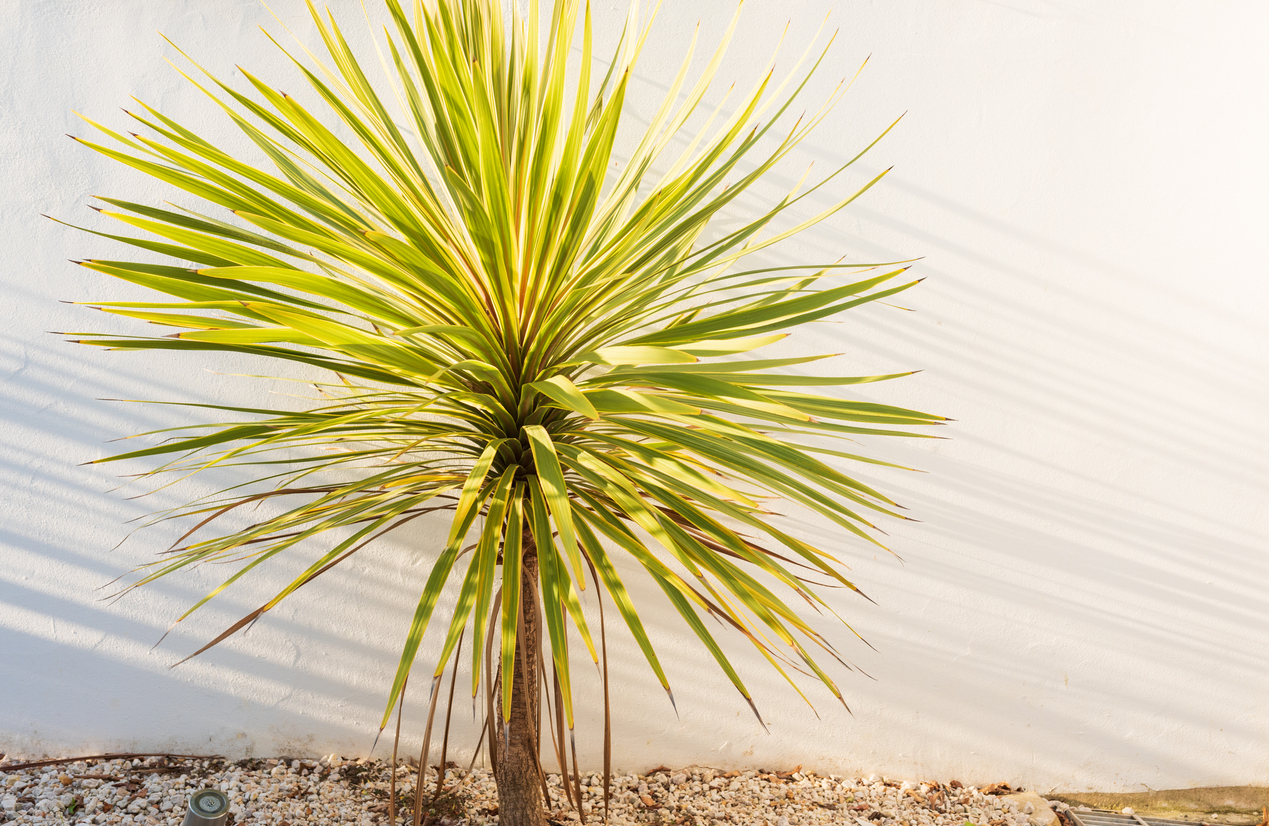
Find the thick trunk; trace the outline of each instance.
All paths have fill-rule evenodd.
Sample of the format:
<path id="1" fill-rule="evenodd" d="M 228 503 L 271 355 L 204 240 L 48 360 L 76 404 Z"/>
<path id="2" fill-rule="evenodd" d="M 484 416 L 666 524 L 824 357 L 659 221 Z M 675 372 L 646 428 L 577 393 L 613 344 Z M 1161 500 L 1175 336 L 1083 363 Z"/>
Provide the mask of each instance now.
<path id="1" fill-rule="evenodd" d="M 501 675 L 494 687 L 498 693 L 496 729 L 491 732 L 496 753 L 496 780 L 499 802 L 499 823 L 503 826 L 546 826 L 544 803 L 539 773 L 538 752 L 540 711 L 538 670 L 541 633 L 535 602 L 538 583 L 538 559 L 531 533 L 526 528 L 523 541 L 523 560 L 521 578 L 520 612 L 523 619 L 523 636 L 518 639 L 518 650 L 514 672 L 509 736 L 505 738 L 502 730 Z"/>

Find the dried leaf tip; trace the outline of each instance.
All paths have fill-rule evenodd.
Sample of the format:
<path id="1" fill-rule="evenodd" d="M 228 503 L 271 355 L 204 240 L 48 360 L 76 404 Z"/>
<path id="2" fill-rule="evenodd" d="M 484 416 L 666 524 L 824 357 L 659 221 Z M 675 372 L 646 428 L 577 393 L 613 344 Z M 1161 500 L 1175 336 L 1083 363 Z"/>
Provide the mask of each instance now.
<path id="1" fill-rule="evenodd" d="M 746 701 L 760 724 L 768 735 L 770 735 L 769 729 L 763 720 L 756 707 L 756 705 L 751 697 L 745 697 Z"/>

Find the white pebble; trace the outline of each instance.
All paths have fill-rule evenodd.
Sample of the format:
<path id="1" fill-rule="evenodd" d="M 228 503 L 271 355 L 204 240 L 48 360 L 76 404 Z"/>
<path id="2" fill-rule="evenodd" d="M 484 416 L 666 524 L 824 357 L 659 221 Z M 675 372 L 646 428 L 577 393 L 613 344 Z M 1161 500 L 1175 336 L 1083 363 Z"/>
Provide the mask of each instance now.
<path id="1" fill-rule="evenodd" d="M 390 767 L 384 761 L 343 759 L 331 753 L 320 760 L 278 758 L 242 762 L 200 761 L 178 766 L 180 773 L 133 773 L 142 764 L 129 761 L 57 766 L 55 770 L 0 774 L 0 821 L 40 824 L 66 823 L 65 808 L 77 796 L 82 804 L 72 821 L 103 826 L 152 826 L 179 821 L 191 794 L 199 788 L 218 787 L 231 797 L 231 809 L 242 826 L 270 826 L 284 819 L 295 825 L 336 823 L 363 826 L 385 822 Z M 620 826 L 659 822 L 752 823 L 756 826 L 955 826 L 1001 819 L 1006 826 L 1029 826 L 1028 818 L 999 797 L 969 797 L 971 790 L 930 795 L 929 802 L 947 810 L 932 809 L 915 791 L 931 794 L 935 783 L 887 783 L 876 774 L 867 779 L 818 774 L 806 769 L 782 776 L 749 770 L 724 778 L 708 767 L 688 767 L 642 776 L 626 773 L 611 777 L 610 824 Z M 451 825 L 492 826 L 497 790 L 487 769 L 477 767 L 468 777 L 465 769 L 451 769 L 446 782 L 461 782 L 467 811 Z M 562 811 L 561 823 L 580 826 L 577 814 L 567 811 L 559 775 L 548 775 L 552 811 Z M 580 778 L 588 808 L 601 806 L 603 776 L 593 771 Z M 411 797 L 416 773 L 402 764 L 396 770 L 397 794 Z M 78 779 L 83 774 L 109 775 L 119 780 Z M 125 789 L 120 781 L 134 781 L 138 786 Z M 60 781 L 63 773 L 73 781 L 69 786 Z M 162 765 L 153 759 L 145 767 Z"/>

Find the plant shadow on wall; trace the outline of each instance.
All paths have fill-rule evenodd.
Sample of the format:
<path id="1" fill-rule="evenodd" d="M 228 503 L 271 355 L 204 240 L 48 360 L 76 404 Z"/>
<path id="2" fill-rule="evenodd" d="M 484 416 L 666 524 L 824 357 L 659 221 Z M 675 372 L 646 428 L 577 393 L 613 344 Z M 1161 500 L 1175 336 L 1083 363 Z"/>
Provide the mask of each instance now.
<path id="1" fill-rule="evenodd" d="M 8 512 L 31 517 L 6 519 L 0 542 L 5 564 L 0 572 L 0 679 L 16 688 L 15 700 L 0 709 L 0 723 L 10 750 L 40 753 L 123 737 L 164 745 L 188 730 L 206 734 L 209 751 L 241 750 L 244 736 L 298 752 L 315 723 L 351 751 L 366 748 L 366 715 L 340 713 L 343 702 L 363 709 L 382 702 L 382 689 L 353 677 L 385 668 L 395 653 L 399 626 L 354 622 L 340 610 L 297 618 L 288 610 L 275 615 L 246 642 L 170 672 L 174 651 L 188 651 L 270 595 L 249 586 L 226 594 L 197 625 L 153 651 L 168 622 L 224 578 L 214 567 L 159 582 L 119 604 L 106 599 L 122 565 L 147 560 L 182 533 L 176 525 L 155 526 L 124 542 L 132 528 L 120 524 L 122 516 L 144 517 L 155 504 L 180 505 L 182 494 L 169 489 L 137 501 L 119 502 L 120 495 L 141 492 L 125 486 L 110 502 L 99 490 L 105 476 L 74 461 L 101 451 L 100 436 L 106 429 L 176 427 L 189 419 L 174 408 L 129 406 L 78 398 L 67 404 L 55 379 L 59 368 L 77 376 L 76 392 L 108 399 L 124 386 L 139 398 L 171 398 L 171 389 L 120 364 L 115 375 L 98 380 L 76 366 L 64 350 L 35 341 L 24 344 L 27 368 L 10 373 L 0 408 Z M 336 589 L 315 595 L 314 610 L 334 599 L 400 606 L 418 595 L 405 578 L 423 558 L 426 536 L 402 534 L 415 547 L 385 547 L 330 582 Z M 277 576 L 296 576 L 323 544 L 316 542 L 278 563 Z M 36 714 L 24 698 L 56 697 L 56 714 Z M 294 639 L 310 642 L 324 656 L 297 661 Z M 240 470 L 215 480 L 222 483 L 247 481 Z M 158 700 L 166 697 L 184 698 L 172 707 Z M 310 695 L 327 701 L 305 702 Z"/>
<path id="2" fill-rule="evenodd" d="M 632 561 L 649 576 L 762 723 L 757 707 L 705 619 L 745 638 L 799 694 L 795 674 L 843 699 L 823 663 L 845 666 L 832 643 L 789 603 L 831 615 L 819 587 L 855 588 L 832 555 L 788 532 L 767 503 L 780 499 L 806 508 L 862 541 L 876 543 L 874 519 L 902 517 L 895 502 L 824 459 L 865 467 L 876 460 L 822 444 L 822 436 L 922 437 L 939 416 L 822 392 L 905 375 L 806 375 L 782 369 L 829 357 L 754 355 L 802 326 L 911 288 L 904 263 L 860 264 L 832 260 L 755 267 L 752 256 L 842 210 L 883 175 L 803 223 L 779 230 L 775 219 L 836 179 L 855 159 L 810 185 L 800 182 L 774 207 L 714 238 L 710 223 L 795 148 L 845 91 L 845 80 L 816 115 L 782 118 L 826 53 L 813 47 L 783 80 L 770 71 L 726 116 L 708 117 L 686 153 L 669 149 L 707 92 L 732 29 L 703 73 L 690 81 L 691 52 L 665 101 L 624 166 L 609 168 L 630 75 L 649 30 L 633 8 L 608 69 L 594 71 L 590 9 L 572 0 L 504 18 L 500 3 L 448 0 L 408 11 L 389 0 L 388 75 L 415 136 L 404 134 L 332 20 L 311 9 L 330 64 L 295 59 L 313 101 L 306 104 L 245 72 L 251 94 L 193 70 L 191 78 L 259 149 L 261 166 L 247 163 L 142 102 L 132 115 L 145 133 L 120 132 L 90 121 L 106 142 L 77 138 L 84 145 L 206 202 L 195 211 L 103 198 L 101 212 L 139 235 L 88 230 L 176 261 L 85 260 L 83 267 L 165 294 L 161 300 L 90 302 L 107 313 L 177 331 L 167 335 L 77 334 L 80 343 L 116 349 L 247 355 L 325 370 L 292 408 L 183 404 L 221 418 L 163 433 L 163 441 L 101 461 L 157 461 L 147 476 L 162 480 L 224 467 L 249 467 L 258 484 L 232 487 L 160 514 L 191 527 L 124 592 L 209 562 L 231 562 L 237 570 L 181 616 L 188 617 L 238 580 L 321 536 L 338 539 L 275 594 L 191 656 L 228 638 L 367 546 L 423 518 L 446 513 L 451 525 L 424 582 L 379 729 L 405 696 L 420 648 L 435 616 L 441 645 L 425 687 L 430 698 L 419 766 L 426 768 L 444 673 L 467 658 L 504 824 L 543 824 L 543 749 L 575 774 L 573 657 L 587 659 L 607 675 L 609 625 L 628 630 L 673 705 L 665 671 L 614 558 Z M 583 50 L 574 75 L 567 70 L 575 32 Z M 346 141 L 324 125 L 315 105 L 343 127 Z M 580 806 L 580 785 L 564 784 L 567 798 Z"/>
<path id="3" fill-rule="evenodd" d="M 884 189 L 890 203 L 878 210 L 872 200 L 849 211 L 862 222 L 850 244 L 872 258 L 901 257 L 904 241 L 922 245 L 931 282 L 911 299 L 922 312 L 900 325 L 874 311 L 859 312 L 834 340 L 884 358 L 928 365 L 919 391 L 946 401 L 943 412 L 960 420 L 954 443 L 875 444 L 876 456 L 931 471 L 929 478 L 887 479 L 886 488 L 924 520 L 894 527 L 907 564 L 901 574 L 863 559 L 852 568 L 882 605 L 904 604 L 903 617 L 871 617 L 869 640 L 905 666 L 901 681 L 884 661 L 873 666 L 899 708 L 922 708 L 919 718 L 888 719 L 886 727 L 915 748 L 904 770 L 921 770 L 920 741 L 974 744 L 976 766 L 1015 767 L 1096 786 L 1118 768 L 1094 753 L 1131 754 L 1167 777 L 1211 783 L 1224 776 L 1201 746 L 1209 731 L 1233 755 L 1254 753 L 1267 731 L 1242 687 L 1269 681 L 1269 664 L 1259 653 L 1269 625 L 1269 568 L 1262 550 L 1269 538 L 1245 516 L 1269 481 L 1269 440 L 1255 420 L 1239 419 L 1267 366 L 1253 348 L 1239 348 L 1247 323 L 1201 295 L 1192 297 L 1097 256 L 1049 239 L 899 178 Z M 1226 344 L 1195 333 L 1224 325 L 1234 333 Z M 1170 731 L 1174 743 L 1154 746 L 1137 732 Z M 899 403 L 926 404 L 908 385 L 896 384 Z M 832 162 L 835 152 L 808 142 L 802 152 Z M 921 216 L 947 233 L 937 235 L 898 216 Z M 1176 748 L 1182 737 L 1200 748 Z"/>

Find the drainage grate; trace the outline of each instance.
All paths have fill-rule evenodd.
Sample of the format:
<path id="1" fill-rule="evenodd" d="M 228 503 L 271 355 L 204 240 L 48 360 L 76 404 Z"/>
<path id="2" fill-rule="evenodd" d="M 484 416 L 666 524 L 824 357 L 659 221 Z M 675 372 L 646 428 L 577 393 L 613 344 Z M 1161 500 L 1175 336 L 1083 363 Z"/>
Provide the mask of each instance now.
<path id="1" fill-rule="evenodd" d="M 1142 816 L 1134 814 L 1130 815 L 1117 812 L 1100 810 L 1078 810 L 1072 807 L 1064 812 L 1073 819 L 1078 826 L 1214 826 L 1205 822 L 1185 821 Z"/>

